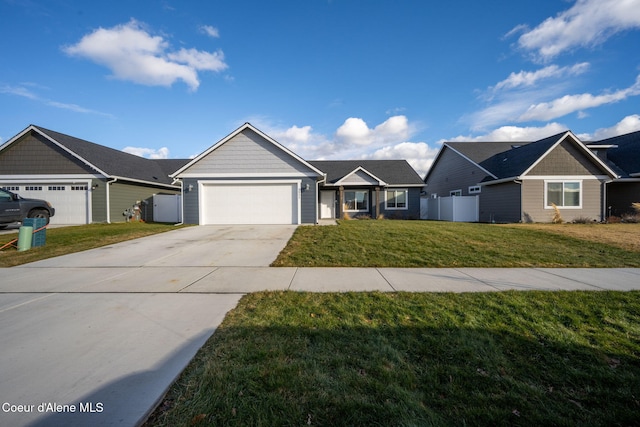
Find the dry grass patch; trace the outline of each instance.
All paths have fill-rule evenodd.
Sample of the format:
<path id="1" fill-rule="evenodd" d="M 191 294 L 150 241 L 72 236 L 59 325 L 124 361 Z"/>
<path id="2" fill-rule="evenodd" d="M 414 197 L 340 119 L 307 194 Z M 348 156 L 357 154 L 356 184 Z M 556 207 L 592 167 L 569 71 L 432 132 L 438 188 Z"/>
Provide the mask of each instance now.
<path id="1" fill-rule="evenodd" d="M 640 224 L 622 224 L 617 224 L 513 224 L 501 225 L 501 227 L 510 228 L 522 228 L 538 230 L 550 233 L 557 234 L 592 242 L 607 244 L 623 249 L 633 251 L 640 252 Z"/>

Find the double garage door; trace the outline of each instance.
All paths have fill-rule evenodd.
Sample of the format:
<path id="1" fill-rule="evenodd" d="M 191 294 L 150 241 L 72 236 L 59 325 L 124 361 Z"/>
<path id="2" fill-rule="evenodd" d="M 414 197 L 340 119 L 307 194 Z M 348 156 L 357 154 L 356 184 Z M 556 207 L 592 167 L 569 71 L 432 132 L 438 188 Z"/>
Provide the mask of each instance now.
<path id="1" fill-rule="evenodd" d="M 20 183 L 0 183 L 0 187 L 4 188 L 25 198 L 40 199 L 48 201 L 55 208 L 55 214 L 50 221 L 51 224 L 64 224 L 69 225 L 86 224 L 90 221 L 88 215 L 89 209 L 88 183 L 72 183 L 58 182 L 52 183 L 22 182 Z"/>
<path id="2" fill-rule="evenodd" d="M 201 208 L 200 216 L 202 225 L 223 224 L 300 224 L 299 181 L 267 182 L 217 181 L 219 182 L 201 182 L 199 200 Z"/>

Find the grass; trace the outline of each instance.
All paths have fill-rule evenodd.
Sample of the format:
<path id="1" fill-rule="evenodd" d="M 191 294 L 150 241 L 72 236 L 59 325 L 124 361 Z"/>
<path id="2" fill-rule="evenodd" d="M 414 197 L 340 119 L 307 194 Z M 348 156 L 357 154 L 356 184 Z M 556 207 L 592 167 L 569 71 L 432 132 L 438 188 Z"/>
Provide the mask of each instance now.
<path id="1" fill-rule="evenodd" d="M 525 224 L 514 226 L 505 226 L 488 224 L 421 221 L 340 221 L 337 227 L 298 227 L 288 245 L 271 265 L 278 266 L 322 267 L 330 266 L 359 267 L 640 267 L 640 247 L 637 242 L 640 235 L 640 224 L 585 225 L 569 224 L 541 227 Z M 618 234 L 618 241 L 633 242 L 624 246 L 612 240 L 607 241 L 596 236 L 607 234 L 609 229 L 619 231 L 624 226 L 627 232 Z M 591 233 L 580 235 L 562 232 L 580 226 L 584 231 L 590 227 Z"/>
<path id="2" fill-rule="evenodd" d="M 264 292 L 244 296 L 172 387 L 146 426 L 233 425 L 270 426 L 335 426 L 524 425 L 589 426 L 639 425 L 640 397 L 640 292 L 520 292 L 452 294 L 365 293 L 317 294 L 287 292 Z"/>
<path id="3" fill-rule="evenodd" d="M 10 267 L 53 257 L 95 248 L 171 230 L 176 229 L 176 226 L 169 224 L 132 222 L 124 223 L 100 224 L 55 228 L 46 229 L 46 245 L 19 252 L 12 248 L 6 248 L 0 252 L 0 267 Z M 0 235 L 2 244 L 7 243 L 18 237 L 18 233 Z"/>

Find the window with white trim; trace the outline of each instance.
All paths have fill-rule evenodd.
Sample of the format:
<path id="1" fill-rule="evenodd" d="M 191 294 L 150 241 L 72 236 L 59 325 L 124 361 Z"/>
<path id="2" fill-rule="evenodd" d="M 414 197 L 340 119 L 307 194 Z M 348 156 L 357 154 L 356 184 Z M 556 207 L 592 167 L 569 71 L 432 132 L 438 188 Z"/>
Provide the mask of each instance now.
<path id="1" fill-rule="evenodd" d="M 369 190 L 345 190 L 344 193 L 344 205 L 345 211 L 357 212 L 368 211 L 369 209 Z"/>
<path id="2" fill-rule="evenodd" d="M 470 186 L 468 189 L 469 194 L 477 194 L 481 192 L 481 187 L 479 186 Z"/>
<path id="3" fill-rule="evenodd" d="M 454 190 L 450 191 L 450 196 L 462 196 L 462 190 L 460 189 L 456 190 Z"/>
<path id="4" fill-rule="evenodd" d="M 557 207 L 570 208 L 581 208 L 582 181 L 545 181 L 545 208 L 550 209 L 554 203 Z"/>
<path id="5" fill-rule="evenodd" d="M 2 189 L 9 191 L 20 191 L 20 187 L 18 186 L 3 186 Z"/>
<path id="6" fill-rule="evenodd" d="M 401 210 L 408 209 L 408 189 L 386 189 L 386 210 Z"/>
<path id="7" fill-rule="evenodd" d="M 25 189 L 25 191 L 42 191 L 42 186 L 26 186 Z"/>
<path id="8" fill-rule="evenodd" d="M 65 191 L 65 186 L 48 186 L 48 190 L 51 191 Z"/>

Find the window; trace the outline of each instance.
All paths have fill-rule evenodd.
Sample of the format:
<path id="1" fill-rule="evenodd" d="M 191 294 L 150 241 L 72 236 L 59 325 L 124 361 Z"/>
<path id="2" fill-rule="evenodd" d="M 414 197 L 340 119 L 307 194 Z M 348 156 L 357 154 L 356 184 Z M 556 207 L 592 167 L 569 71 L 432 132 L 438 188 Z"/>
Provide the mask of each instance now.
<path id="1" fill-rule="evenodd" d="M 71 190 L 74 191 L 81 191 L 89 189 L 87 185 L 73 185 L 72 187 L 71 185 Z"/>
<path id="2" fill-rule="evenodd" d="M 2 189 L 9 191 L 20 191 L 20 187 L 18 186 L 3 186 Z"/>
<path id="3" fill-rule="evenodd" d="M 469 194 L 477 194 L 481 192 L 481 187 L 479 186 L 470 186 L 468 189 Z"/>
<path id="4" fill-rule="evenodd" d="M 349 190 L 344 192 L 344 207 L 346 211 L 369 211 L 369 195 L 367 190 Z"/>
<path id="5" fill-rule="evenodd" d="M 42 186 L 26 186 L 25 189 L 27 191 L 42 191 Z"/>
<path id="6" fill-rule="evenodd" d="M 65 190 L 65 186 L 49 186 L 48 189 L 50 191 L 63 191 Z"/>
<path id="7" fill-rule="evenodd" d="M 408 209 L 408 189 L 395 189 L 389 190 L 389 188 L 386 192 L 386 209 Z"/>
<path id="8" fill-rule="evenodd" d="M 458 190 L 454 190 L 450 191 L 450 196 L 462 196 L 462 190 L 460 189 Z"/>
<path id="9" fill-rule="evenodd" d="M 551 208 L 554 203 L 557 207 L 572 208 L 581 208 L 581 181 L 547 181 L 545 184 L 545 196 L 546 200 L 545 205 L 546 208 Z"/>

